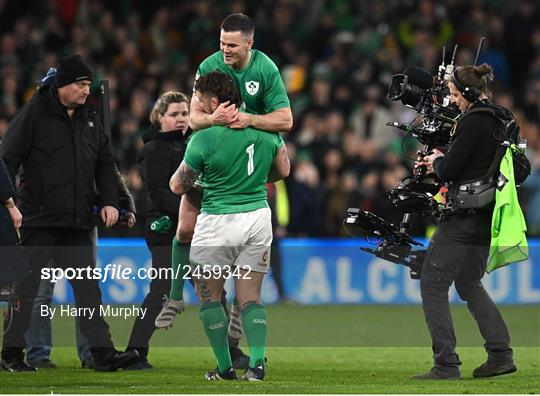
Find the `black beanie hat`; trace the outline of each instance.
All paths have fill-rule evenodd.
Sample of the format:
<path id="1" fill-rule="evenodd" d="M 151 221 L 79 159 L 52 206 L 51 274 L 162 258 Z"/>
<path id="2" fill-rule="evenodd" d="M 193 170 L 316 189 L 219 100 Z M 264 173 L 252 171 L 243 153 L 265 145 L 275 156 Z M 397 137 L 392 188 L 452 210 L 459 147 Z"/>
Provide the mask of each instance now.
<path id="1" fill-rule="evenodd" d="M 80 55 L 76 54 L 70 56 L 64 57 L 59 60 L 59 65 L 55 80 L 58 88 L 76 82 L 84 80 L 88 80 L 92 81 L 92 71 Z"/>

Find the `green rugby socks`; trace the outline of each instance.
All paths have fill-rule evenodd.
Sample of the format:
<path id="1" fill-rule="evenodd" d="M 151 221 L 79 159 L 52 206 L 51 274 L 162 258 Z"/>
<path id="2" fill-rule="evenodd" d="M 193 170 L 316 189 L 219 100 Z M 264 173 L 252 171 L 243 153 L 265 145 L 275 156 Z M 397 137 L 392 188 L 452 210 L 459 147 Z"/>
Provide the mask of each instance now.
<path id="1" fill-rule="evenodd" d="M 179 300 L 183 300 L 184 276 L 187 272 L 186 270 L 190 264 L 189 260 L 190 248 L 190 243 L 180 243 L 175 236 L 172 243 L 172 264 L 173 276 L 171 280 L 171 289 L 169 298 L 179 301 Z"/>
<path id="2" fill-rule="evenodd" d="M 267 314 L 264 306 L 258 303 L 251 303 L 241 311 L 244 332 L 249 346 L 250 356 L 250 361 L 249 366 L 254 368 L 260 365 L 264 365 L 264 359 L 266 351 L 266 342 L 268 329 Z"/>
<path id="3" fill-rule="evenodd" d="M 211 302 L 209 303 L 203 303 L 200 308 L 199 315 L 217 361 L 219 372 L 222 373 L 229 369 L 232 365 L 231 357 L 229 351 L 227 318 L 221 302 Z"/>

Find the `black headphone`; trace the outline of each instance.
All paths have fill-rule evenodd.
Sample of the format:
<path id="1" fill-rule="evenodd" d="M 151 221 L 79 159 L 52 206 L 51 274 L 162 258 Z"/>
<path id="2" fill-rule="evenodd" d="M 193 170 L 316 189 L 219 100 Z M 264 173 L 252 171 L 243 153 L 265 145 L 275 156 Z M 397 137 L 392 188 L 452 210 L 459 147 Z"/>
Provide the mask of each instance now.
<path id="1" fill-rule="evenodd" d="M 466 86 L 459 81 L 457 72 L 463 67 L 459 67 L 455 68 L 452 74 L 452 81 L 458 90 L 463 96 L 467 100 L 470 102 L 476 102 L 479 98 L 482 92 L 478 88 Z"/>

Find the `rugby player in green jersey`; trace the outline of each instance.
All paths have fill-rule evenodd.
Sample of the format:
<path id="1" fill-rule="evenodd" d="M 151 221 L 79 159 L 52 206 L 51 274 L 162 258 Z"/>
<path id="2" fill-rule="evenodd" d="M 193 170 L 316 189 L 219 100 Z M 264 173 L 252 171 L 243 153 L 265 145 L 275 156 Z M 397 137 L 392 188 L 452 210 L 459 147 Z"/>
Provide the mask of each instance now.
<path id="1" fill-rule="evenodd" d="M 195 229 L 189 258 L 192 265 L 192 277 L 201 303 L 200 318 L 217 360 L 217 368 L 207 373 L 205 378 L 209 380 L 237 379 L 229 350 L 227 323 L 227 316 L 221 300 L 225 280 L 232 276 L 235 283 L 235 292 L 250 353 L 249 366 L 242 378 L 249 381 L 262 381 L 264 377 L 264 362 L 268 324 L 265 308 L 260 302 L 261 286 L 265 274 L 269 272 L 272 235 L 271 215 L 267 200 L 266 181 L 272 182 L 288 176 L 291 167 L 286 148 L 280 134 L 263 133 L 251 126 L 234 130 L 225 126 L 214 126 L 199 131 L 191 137 L 182 162 L 170 181 L 171 190 L 177 194 L 188 194 L 200 174 L 204 174 L 205 184 L 200 212 Z M 243 102 L 231 77 L 219 71 L 214 71 L 199 77 L 195 85 L 195 96 L 200 104 L 207 112 L 212 113 L 225 101 L 237 107 Z"/>
<path id="2" fill-rule="evenodd" d="M 269 132 L 288 132 L 292 127 L 292 115 L 289 101 L 279 70 L 273 61 L 262 52 L 252 48 L 254 40 L 254 27 L 252 21 L 246 16 L 242 14 L 232 14 L 225 19 L 221 25 L 220 44 L 220 50 L 207 58 L 200 64 L 195 79 L 212 71 L 218 70 L 231 76 L 239 89 L 243 102 L 239 109 L 227 102 L 223 103 L 211 114 L 205 112 L 199 101 L 192 97 L 190 126 L 194 131 L 213 125 L 228 125 L 232 128 L 244 128 L 249 126 Z"/>
<path id="3" fill-rule="evenodd" d="M 220 42 L 220 50 L 203 61 L 197 71 L 196 78 L 216 70 L 222 71 L 232 77 L 240 93 L 242 101 L 240 106 L 224 101 L 210 113 L 194 94 L 190 107 L 190 127 L 194 131 L 216 125 L 226 125 L 234 129 L 253 127 L 270 133 L 287 132 L 292 128 L 292 115 L 286 91 L 278 69 L 272 60 L 260 51 L 252 49 L 254 38 L 254 25 L 250 18 L 243 14 L 232 14 L 225 18 L 221 25 Z M 167 328 L 171 326 L 177 313 L 184 311 L 183 291 L 185 270 L 189 265 L 189 256 L 190 246 L 200 206 L 201 196 L 199 190 L 193 189 L 183 197 L 180 203 L 178 228 L 172 246 L 172 266 L 174 274 L 171 285 L 170 298 L 166 299 L 162 310 L 155 323 L 158 328 Z M 236 368 L 244 368 L 246 360 L 244 354 L 236 347 L 242 334 L 242 329 L 237 310 L 233 309 L 231 316 L 231 351 Z"/>

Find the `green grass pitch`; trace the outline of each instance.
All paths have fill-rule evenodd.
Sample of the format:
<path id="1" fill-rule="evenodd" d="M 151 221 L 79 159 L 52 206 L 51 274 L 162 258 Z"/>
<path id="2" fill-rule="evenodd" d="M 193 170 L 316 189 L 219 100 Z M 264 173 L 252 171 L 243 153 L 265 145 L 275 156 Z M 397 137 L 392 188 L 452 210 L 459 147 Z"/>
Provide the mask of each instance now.
<path id="1" fill-rule="evenodd" d="M 502 307 L 502 312 L 509 326 L 518 371 L 510 375 L 486 379 L 473 379 L 471 374 L 473 369 L 484 361 L 486 356 L 481 346 L 483 342 L 470 315 L 465 306 L 454 306 L 453 310 L 463 381 L 415 381 L 408 378 L 412 375 L 428 370 L 432 365 L 430 343 L 421 308 L 417 306 L 295 306 L 275 305 L 268 308 L 270 330 L 266 381 L 261 383 L 227 382 L 207 382 L 202 378 L 205 371 L 216 366 L 211 351 L 207 346 L 199 321 L 197 307 L 190 307 L 176 322 L 172 330 L 155 332 L 149 357 L 150 362 L 156 367 L 152 370 L 133 372 L 99 373 L 81 369 L 73 346 L 74 326 L 72 319 L 61 318 L 54 323 L 54 340 L 53 359 L 60 367 L 56 369 L 42 370 L 36 373 L 16 373 L 0 372 L 0 393 L 271 393 L 480 393 L 484 394 L 519 393 L 540 393 L 540 309 L 539 305 Z M 122 346 L 126 344 L 133 319 L 107 318 L 116 344 Z"/>

